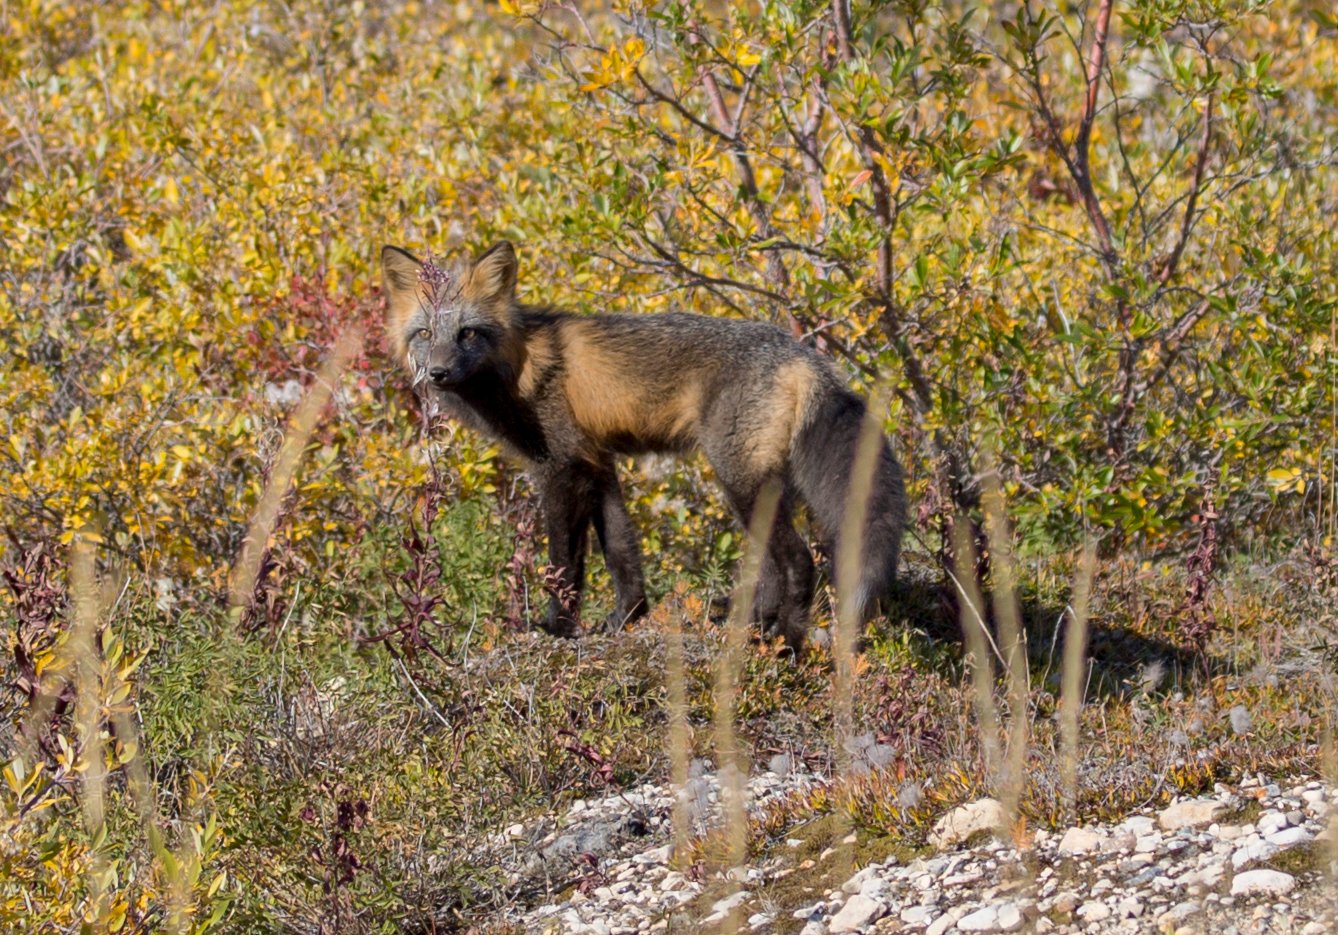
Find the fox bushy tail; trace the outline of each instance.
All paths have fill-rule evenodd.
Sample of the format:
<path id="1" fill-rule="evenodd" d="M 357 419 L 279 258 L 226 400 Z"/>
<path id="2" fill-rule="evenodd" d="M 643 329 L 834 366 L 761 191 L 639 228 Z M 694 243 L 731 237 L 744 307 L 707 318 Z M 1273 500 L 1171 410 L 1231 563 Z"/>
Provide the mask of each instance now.
<path id="1" fill-rule="evenodd" d="M 792 480 L 832 545 L 839 569 L 842 544 L 840 538 L 852 496 L 858 499 L 864 492 L 850 490 L 866 407 L 859 397 L 843 388 L 819 396 L 794 438 L 791 459 Z M 876 456 L 871 485 L 863 510 L 864 522 L 860 545 L 859 578 L 853 585 L 838 581 L 838 594 L 852 594 L 861 624 L 876 614 L 879 601 L 889 596 L 894 585 L 907 509 L 902 469 L 894 457 L 885 434 L 876 435 Z"/>

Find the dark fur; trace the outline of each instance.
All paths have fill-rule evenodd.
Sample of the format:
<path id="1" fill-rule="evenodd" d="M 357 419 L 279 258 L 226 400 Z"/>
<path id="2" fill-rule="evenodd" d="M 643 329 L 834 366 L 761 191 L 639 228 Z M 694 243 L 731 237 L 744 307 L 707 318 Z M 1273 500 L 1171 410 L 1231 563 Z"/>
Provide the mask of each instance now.
<path id="1" fill-rule="evenodd" d="M 627 513 L 615 468 L 617 455 L 701 449 L 714 468 L 732 508 L 746 525 L 767 482 L 780 483 L 781 499 L 758 589 L 755 614 L 766 633 L 781 633 L 795 650 L 804 642 L 814 587 L 813 561 L 806 544 L 792 526 L 796 503 L 806 503 L 824 534 L 833 538 L 841 528 L 865 404 L 845 386 L 826 359 L 771 325 L 683 314 L 578 316 L 519 304 L 515 298 L 516 262 L 512 246 L 503 242 L 460 271 L 434 305 L 418 279 L 419 262 L 399 248 L 383 248 L 383 268 L 389 304 L 389 336 L 418 387 L 464 422 L 497 439 L 525 463 L 541 495 L 552 564 L 561 574 L 565 599 L 555 598 L 542 627 L 558 635 L 576 634 L 589 527 L 594 526 L 617 592 L 617 607 L 605 624 L 615 628 L 644 614 L 646 603 L 638 535 Z M 860 577 L 852 589 L 861 621 L 869 618 L 894 584 L 905 511 L 902 472 L 882 435 L 863 535 Z"/>

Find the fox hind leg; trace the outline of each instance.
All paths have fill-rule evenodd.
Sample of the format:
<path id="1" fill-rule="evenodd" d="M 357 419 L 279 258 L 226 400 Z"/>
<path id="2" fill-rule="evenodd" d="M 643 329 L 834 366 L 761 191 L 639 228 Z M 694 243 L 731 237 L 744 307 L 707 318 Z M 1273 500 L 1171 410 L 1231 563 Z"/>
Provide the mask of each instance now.
<path id="1" fill-rule="evenodd" d="M 799 652 L 807 631 L 814 589 L 814 565 L 808 546 L 792 525 L 794 497 L 787 484 L 782 491 L 771 528 L 766 535 L 765 552 L 753 601 L 752 618 L 765 638 L 781 634 L 792 651 Z M 726 495 L 739 518 L 748 528 L 767 485 L 762 483 L 755 492 L 727 486 Z"/>
<path id="2" fill-rule="evenodd" d="M 782 598 L 776 613 L 774 633 L 783 636 L 790 649 L 797 653 L 801 650 L 808 630 L 814 593 L 814 563 L 808 545 L 788 520 L 775 527 L 770 550 L 771 558 L 769 564 L 782 590 Z"/>

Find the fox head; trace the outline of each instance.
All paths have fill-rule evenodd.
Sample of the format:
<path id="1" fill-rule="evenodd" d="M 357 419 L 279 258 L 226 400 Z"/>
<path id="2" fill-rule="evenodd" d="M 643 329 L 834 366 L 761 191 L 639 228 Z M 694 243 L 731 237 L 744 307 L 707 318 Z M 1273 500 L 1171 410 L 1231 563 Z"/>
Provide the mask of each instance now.
<path id="1" fill-rule="evenodd" d="M 450 271 L 430 262 L 425 264 L 401 248 L 387 245 L 382 248 L 382 270 L 387 303 L 387 332 L 396 353 L 411 374 L 415 387 L 430 386 L 447 391 L 486 371 L 506 373 L 514 369 L 514 351 L 517 346 L 513 322 L 518 261 L 512 244 L 502 241 L 489 249 L 461 271 Z"/>

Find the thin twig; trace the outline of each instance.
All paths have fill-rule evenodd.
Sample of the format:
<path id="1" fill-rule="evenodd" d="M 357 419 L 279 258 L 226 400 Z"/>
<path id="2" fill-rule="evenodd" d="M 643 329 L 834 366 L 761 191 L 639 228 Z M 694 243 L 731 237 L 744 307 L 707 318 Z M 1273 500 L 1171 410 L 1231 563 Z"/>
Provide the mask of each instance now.
<path id="1" fill-rule="evenodd" d="M 1179 233 L 1172 252 L 1165 262 L 1158 276 L 1158 282 L 1164 286 L 1175 273 L 1193 225 L 1195 208 L 1203 185 L 1204 171 L 1210 145 L 1213 122 L 1213 95 L 1210 91 L 1207 97 L 1203 119 L 1203 130 L 1196 156 L 1195 171 Z"/>

